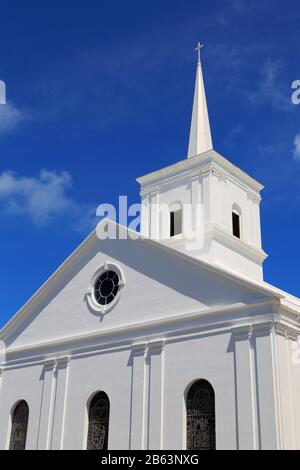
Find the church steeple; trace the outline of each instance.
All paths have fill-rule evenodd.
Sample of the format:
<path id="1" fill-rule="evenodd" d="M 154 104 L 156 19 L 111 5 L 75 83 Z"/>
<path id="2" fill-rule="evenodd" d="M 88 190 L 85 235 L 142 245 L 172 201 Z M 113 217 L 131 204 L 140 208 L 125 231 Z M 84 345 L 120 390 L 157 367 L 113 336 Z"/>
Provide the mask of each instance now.
<path id="1" fill-rule="evenodd" d="M 213 149 L 200 60 L 200 50 L 202 46 L 197 44 L 198 58 L 195 92 L 188 154 L 188 158 L 137 179 L 141 186 L 142 207 L 141 212 L 141 232 L 144 237 L 157 240 L 191 256 L 216 266 L 224 266 L 256 279 L 263 280 L 263 262 L 266 256 L 261 246 L 260 213 L 260 192 L 264 187 Z"/>
<path id="2" fill-rule="evenodd" d="M 199 43 L 195 50 L 197 50 L 198 54 L 195 89 L 193 106 L 188 152 L 188 158 L 190 158 L 210 150 L 212 149 L 212 143 L 209 119 L 208 114 L 203 77 L 200 56 L 200 51 L 203 46 Z"/>

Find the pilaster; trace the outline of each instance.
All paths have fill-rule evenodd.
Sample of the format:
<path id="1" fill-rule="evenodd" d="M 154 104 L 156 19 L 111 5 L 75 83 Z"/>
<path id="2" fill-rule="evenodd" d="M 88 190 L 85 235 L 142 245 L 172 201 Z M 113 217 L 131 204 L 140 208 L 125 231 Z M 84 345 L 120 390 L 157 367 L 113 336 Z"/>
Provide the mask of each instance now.
<path id="1" fill-rule="evenodd" d="M 156 450 L 162 449 L 163 425 L 163 375 L 164 371 L 163 366 L 163 355 L 164 341 L 159 341 L 148 344 L 147 361 L 149 368 L 149 391 L 148 414 L 148 444 L 147 449 Z"/>
<path id="2" fill-rule="evenodd" d="M 144 344 L 137 345 L 133 347 L 131 355 L 132 379 L 131 391 L 132 390 L 131 400 L 130 445 L 130 450 L 140 450 L 144 448 L 144 437 L 145 427 L 144 423 L 145 389 L 145 349 L 146 345 Z"/>
<path id="3" fill-rule="evenodd" d="M 55 410 L 53 422 L 53 426 L 51 446 L 51 450 L 59 450 L 63 449 L 63 440 L 64 434 L 65 418 L 67 398 L 68 385 L 69 365 L 70 361 L 68 357 L 58 359 L 56 365 L 56 387 L 55 406 Z"/>

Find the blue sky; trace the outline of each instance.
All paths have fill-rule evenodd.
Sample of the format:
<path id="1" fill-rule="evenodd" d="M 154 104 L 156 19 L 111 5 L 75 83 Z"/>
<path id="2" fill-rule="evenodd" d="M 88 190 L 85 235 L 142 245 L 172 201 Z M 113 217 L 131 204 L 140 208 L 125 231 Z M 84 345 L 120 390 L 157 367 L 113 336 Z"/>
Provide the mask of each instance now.
<path id="1" fill-rule="evenodd" d="M 6 82 L 8 104 L 0 107 L 0 183 L 1 275 L 0 325 L 7 321 L 73 250 L 89 231 L 89 221 L 97 205 L 103 202 L 116 203 L 119 195 L 128 195 L 130 202 L 139 202 L 138 186 L 134 179 L 148 172 L 183 159 L 186 155 L 195 75 L 195 54 L 193 50 L 198 40 L 206 44 L 202 57 L 214 148 L 264 184 L 262 211 L 263 246 L 269 257 L 265 263 L 265 280 L 299 296 L 300 174 L 300 106 L 291 104 L 292 82 L 300 78 L 300 11 L 297 0 L 263 0 L 255 3 L 244 0 L 119 1 L 12 1 L 1 1 L 0 56 L 0 78 Z"/>

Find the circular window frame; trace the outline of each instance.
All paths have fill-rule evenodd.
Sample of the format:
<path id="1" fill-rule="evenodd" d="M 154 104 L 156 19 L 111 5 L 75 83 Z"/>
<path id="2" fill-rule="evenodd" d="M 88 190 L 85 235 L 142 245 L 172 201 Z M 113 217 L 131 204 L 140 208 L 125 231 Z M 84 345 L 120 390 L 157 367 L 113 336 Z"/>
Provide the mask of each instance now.
<path id="1" fill-rule="evenodd" d="M 91 280 L 91 284 L 87 296 L 87 300 L 90 308 L 96 312 L 100 313 L 105 314 L 112 310 L 120 300 L 122 290 L 125 285 L 125 280 L 123 272 L 121 268 L 117 265 L 113 263 L 109 262 L 105 262 L 94 274 Z M 116 272 L 119 278 L 119 289 L 117 293 L 115 298 L 110 303 L 106 305 L 102 305 L 98 303 L 95 297 L 95 285 L 98 279 L 105 271 L 112 271 Z"/>

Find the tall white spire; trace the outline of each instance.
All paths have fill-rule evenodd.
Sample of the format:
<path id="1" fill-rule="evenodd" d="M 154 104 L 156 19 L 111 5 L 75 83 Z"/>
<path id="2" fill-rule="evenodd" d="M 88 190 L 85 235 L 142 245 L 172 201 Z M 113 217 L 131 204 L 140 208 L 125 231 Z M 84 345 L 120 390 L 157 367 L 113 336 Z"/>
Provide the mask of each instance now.
<path id="1" fill-rule="evenodd" d="M 195 89 L 193 107 L 188 150 L 188 159 L 212 149 L 212 141 L 206 100 L 200 55 L 200 51 L 203 46 L 199 43 L 195 50 L 197 50 L 198 54 Z"/>

